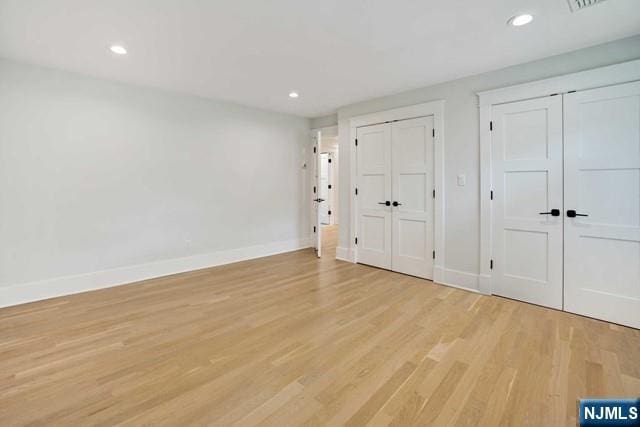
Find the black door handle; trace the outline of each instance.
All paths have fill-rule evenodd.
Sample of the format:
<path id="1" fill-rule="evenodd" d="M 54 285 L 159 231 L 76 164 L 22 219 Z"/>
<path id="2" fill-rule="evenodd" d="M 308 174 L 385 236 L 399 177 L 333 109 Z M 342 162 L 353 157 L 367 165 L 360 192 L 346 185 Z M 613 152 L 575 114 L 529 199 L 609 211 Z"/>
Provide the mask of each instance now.
<path id="1" fill-rule="evenodd" d="M 550 215 L 555 217 L 560 216 L 560 210 L 558 209 L 551 209 L 551 211 L 547 212 L 541 212 L 540 215 Z"/>
<path id="2" fill-rule="evenodd" d="M 402 204 L 396 201 L 394 201 L 393 204 L 394 208 L 395 207 L 402 205 Z"/>
<path id="3" fill-rule="evenodd" d="M 377 203 L 381 205 L 390 206 L 391 204 L 391 202 L 390 201 L 387 201 L 383 202 L 379 202 Z"/>
<path id="4" fill-rule="evenodd" d="M 324 199 L 318 198 L 313 200 L 316 202 L 322 202 L 326 200 Z"/>
<path id="5" fill-rule="evenodd" d="M 580 216 L 581 217 L 587 217 L 590 215 L 586 214 L 580 214 L 575 212 L 577 211 L 573 210 L 567 210 L 567 217 L 573 218 L 576 217 Z"/>

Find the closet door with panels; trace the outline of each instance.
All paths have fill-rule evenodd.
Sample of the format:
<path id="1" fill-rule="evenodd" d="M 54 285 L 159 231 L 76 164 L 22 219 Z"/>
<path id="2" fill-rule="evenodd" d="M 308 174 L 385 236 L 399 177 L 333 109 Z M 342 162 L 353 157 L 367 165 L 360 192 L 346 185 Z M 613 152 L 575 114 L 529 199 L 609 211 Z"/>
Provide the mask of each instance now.
<path id="1" fill-rule="evenodd" d="M 392 198 L 391 177 L 391 127 L 387 124 L 382 124 L 357 128 L 357 181 L 358 194 L 357 198 L 358 208 L 357 224 L 358 234 L 357 246 L 358 250 L 358 262 L 391 270 L 392 261 L 391 240 L 391 202 Z"/>
<path id="2" fill-rule="evenodd" d="M 392 210 L 392 267 L 394 271 L 429 279 L 433 278 L 433 243 L 434 217 L 433 201 L 434 159 L 433 116 L 400 121 L 392 123 L 392 183 L 393 193 Z"/>
<path id="3" fill-rule="evenodd" d="M 567 94 L 564 107 L 565 135 L 565 309 L 572 312 L 640 328 L 640 82 L 619 85 Z"/>
<path id="4" fill-rule="evenodd" d="M 553 96 L 504 104 L 493 107 L 492 116 L 492 162 L 493 200 L 492 205 L 493 227 L 492 255 L 493 273 L 493 293 L 508 297 L 554 308 L 562 309 L 562 252 L 563 228 L 562 211 L 563 207 L 562 192 L 562 96 Z"/>
<path id="5" fill-rule="evenodd" d="M 433 278 L 434 216 L 433 196 L 434 182 L 434 116 L 424 117 L 362 127 L 357 129 L 357 201 L 358 205 L 357 228 L 357 262 L 429 279 Z"/>

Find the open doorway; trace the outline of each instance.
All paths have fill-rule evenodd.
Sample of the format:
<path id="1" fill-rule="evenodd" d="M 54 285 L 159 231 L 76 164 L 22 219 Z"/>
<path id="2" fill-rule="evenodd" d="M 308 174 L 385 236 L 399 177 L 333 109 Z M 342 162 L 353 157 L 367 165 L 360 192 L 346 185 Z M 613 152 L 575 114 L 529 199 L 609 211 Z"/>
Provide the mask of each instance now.
<path id="1" fill-rule="evenodd" d="M 337 127 L 318 129 L 315 139 L 315 162 L 314 199 L 314 215 L 315 247 L 318 257 L 335 258 L 335 252 L 338 236 L 338 214 L 339 210 L 338 183 L 338 177 L 339 153 Z"/>

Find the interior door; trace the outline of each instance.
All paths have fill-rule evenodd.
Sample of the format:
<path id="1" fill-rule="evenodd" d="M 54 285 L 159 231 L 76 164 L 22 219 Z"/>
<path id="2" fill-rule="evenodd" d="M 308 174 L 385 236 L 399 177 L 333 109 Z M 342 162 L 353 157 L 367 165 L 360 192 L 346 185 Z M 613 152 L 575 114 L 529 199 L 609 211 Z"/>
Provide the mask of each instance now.
<path id="1" fill-rule="evenodd" d="M 315 143 L 313 150 L 314 154 L 313 160 L 314 166 L 314 187 L 313 191 L 314 195 L 314 217 L 315 223 L 314 227 L 315 235 L 315 247 L 317 256 L 321 258 L 321 247 L 322 241 L 321 236 L 322 232 L 321 227 L 321 205 L 324 200 L 320 196 L 321 172 L 321 160 L 320 151 L 322 135 L 318 130 Z"/>
<path id="2" fill-rule="evenodd" d="M 388 123 L 357 128 L 357 159 L 358 205 L 357 232 L 358 262 L 391 270 L 392 260 L 391 251 L 391 127 Z"/>
<path id="3" fill-rule="evenodd" d="M 392 150 L 392 270 L 428 279 L 433 277 L 433 246 L 434 224 L 433 194 L 434 184 L 434 157 L 433 116 L 401 121 L 392 124 L 391 132 Z"/>
<path id="4" fill-rule="evenodd" d="M 492 109 L 492 181 L 493 201 L 492 205 L 493 227 L 492 255 L 493 273 L 493 290 L 495 294 L 562 310 L 563 282 L 563 221 L 561 215 L 563 208 L 562 96 L 552 96 L 499 105 Z"/>
<path id="5" fill-rule="evenodd" d="M 640 328 L 640 81 L 615 86 L 570 93 L 565 96 L 565 290 L 565 309 L 572 312 Z"/>
<path id="6" fill-rule="evenodd" d="M 329 176 L 330 172 L 329 153 L 320 153 L 320 170 L 319 197 L 324 201 L 319 204 L 320 208 L 320 221 L 322 225 L 326 225 L 330 224 L 329 205 Z"/>

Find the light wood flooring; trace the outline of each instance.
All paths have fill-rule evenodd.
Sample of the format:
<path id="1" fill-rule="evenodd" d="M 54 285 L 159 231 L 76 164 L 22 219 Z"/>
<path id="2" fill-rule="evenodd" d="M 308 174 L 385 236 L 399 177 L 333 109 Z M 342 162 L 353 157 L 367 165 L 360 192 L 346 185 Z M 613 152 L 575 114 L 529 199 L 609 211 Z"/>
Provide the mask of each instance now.
<path id="1" fill-rule="evenodd" d="M 334 260 L 336 228 L 326 228 L 326 256 L 318 260 L 310 249 L 130 285 L 0 309 L 0 425 L 245 425 L 487 425 L 575 426 L 578 397 L 640 396 L 640 331 L 515 301 L 481 295 L 374 268 Z"/>

